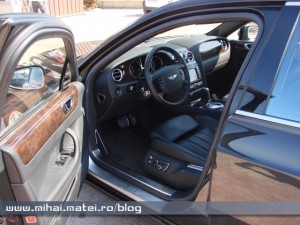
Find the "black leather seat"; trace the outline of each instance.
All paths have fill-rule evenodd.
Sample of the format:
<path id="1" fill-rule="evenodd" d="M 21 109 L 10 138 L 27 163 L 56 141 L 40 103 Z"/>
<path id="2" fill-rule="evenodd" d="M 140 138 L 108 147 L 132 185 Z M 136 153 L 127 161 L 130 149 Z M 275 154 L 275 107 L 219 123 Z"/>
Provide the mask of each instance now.
<path id="1" fill-rule="evenodd" d="M 145 162 L 145 168 L 148 173 L 167 184 L 177 189 L 184 190 L 192 189 L 198 180 L 208 155 L 209 148 L 219 121 L 207 116 L 200 116 L 192 117 L 188 115 L 180 115 L 165 122 L 153 130 L 151 134 L 152 143 L 151 144 L 151 149 L 148 151 Z"/>

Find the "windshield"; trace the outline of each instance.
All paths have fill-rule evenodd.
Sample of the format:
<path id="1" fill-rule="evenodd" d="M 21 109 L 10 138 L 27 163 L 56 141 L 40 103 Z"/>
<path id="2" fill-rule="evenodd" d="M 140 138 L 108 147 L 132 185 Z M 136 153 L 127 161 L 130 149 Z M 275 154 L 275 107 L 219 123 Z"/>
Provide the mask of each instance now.
<path id="1" fill-rule="evenodd" d="M 212 30 L 221 24 L 222 23 L 213 23 L 211 24 L 205 24 L 189 25 L 176 28 L 163 33 L 157 35 L 156 37 L 165 37 L 169 36 L 188 35 L 194 35 L 205 34 Z"/>

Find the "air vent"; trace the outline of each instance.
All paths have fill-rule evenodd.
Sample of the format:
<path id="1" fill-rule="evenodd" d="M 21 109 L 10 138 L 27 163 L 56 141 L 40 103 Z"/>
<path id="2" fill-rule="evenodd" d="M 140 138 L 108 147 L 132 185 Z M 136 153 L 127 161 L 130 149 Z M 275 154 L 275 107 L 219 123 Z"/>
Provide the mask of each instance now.
<path id="1" fill-rule="evenodd" d="M 112 72 L 112 77 L 115 82 L 119 82 L 122 81 L 123 77 L 123 73 L 122 70 L 118 69 L 114 69 Z"/>
<path id="2" fill-rule="evenodd" d="M 223 50 L 227 50 L 228 46 L 226 42 L 227 41 L 221 40 L 220 39 L 221 48 L 222 46 Z"/>
<path id="3" fill-rule="evenodd" d="M 192 53 L 193 52 L 187 52 L 186 55 L 187 58 L 189 62 L 190 62 L 194 61 L 194 57 Z"/>

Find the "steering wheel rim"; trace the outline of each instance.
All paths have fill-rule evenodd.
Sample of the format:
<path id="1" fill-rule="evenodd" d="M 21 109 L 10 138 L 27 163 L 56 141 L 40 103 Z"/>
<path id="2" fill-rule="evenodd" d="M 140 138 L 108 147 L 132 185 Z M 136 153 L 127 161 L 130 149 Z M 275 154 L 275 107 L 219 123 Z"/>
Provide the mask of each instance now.
<path id="1" fill-rule="evenodd" d="M 189 71 L 184 59 L 180 55 L 176 50 L 168 46 L 157 46 L 150 51 L 147 56 L 145 61 L 144 72 L 145 80 L 148 87 L 154 98 L 160 102 L 164 104 L 171 105 L 178 105 L 183 103 L 187 98 L 189 93 L 190 83 Z M 158 70 L 151 73 L 151 62 L 154 55 L 160 51 L 165 51 L 171 53 L 178 61 L 176 64 L 163 67 Z M 171 101 L 167 98 L 178 93 L 182 92 L 178 98 L 176 94 L 176 99 Z M 184 80 L 183 77 L 181 72 L 183 72 Z"/>

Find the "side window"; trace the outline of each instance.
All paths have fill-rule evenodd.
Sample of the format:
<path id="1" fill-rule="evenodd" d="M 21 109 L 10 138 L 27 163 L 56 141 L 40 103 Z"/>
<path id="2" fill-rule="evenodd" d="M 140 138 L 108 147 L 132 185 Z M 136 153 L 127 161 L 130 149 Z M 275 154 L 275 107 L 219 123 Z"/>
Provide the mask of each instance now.
<path id="1" fill-rule="evenodd" d="M 299 24 L 298 24 L 289 42 L 289 44 L 283 57 L 281 65 L 278 71 L 277 78 L 275 82 L 266 112 L 266 115 L 268 115 L 293 121 L 300 122 L 300 101 L 299 97 L 300 81 L 300 28 Z"/>
<path id="2" fill-rule="evenodd" d="M 1 117 L 1 127 L 0 134 L 3 134 L 5 130 L 13 125 L 35 108 L 35 106 L 52 95 L 59 90 L 61 78 L 64 71 L 64 66 L 66 62 L 66 52 L 63 39 L 59 38 L 49 38 L 47 39 L 39 40 L 32 44 L 26 51 L 18 63 L 11 80 L 5 102 L 3 115 Z M 70 80 L 70 75 L 68 70 L 68 66 L 65 73 L 64 80 L 65 83 Z"/>

